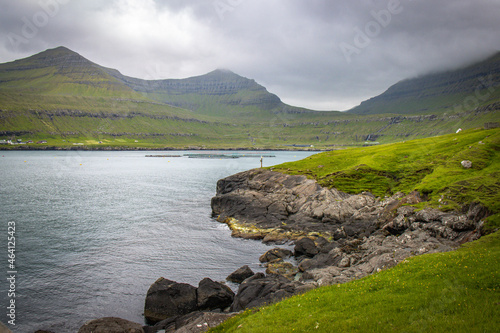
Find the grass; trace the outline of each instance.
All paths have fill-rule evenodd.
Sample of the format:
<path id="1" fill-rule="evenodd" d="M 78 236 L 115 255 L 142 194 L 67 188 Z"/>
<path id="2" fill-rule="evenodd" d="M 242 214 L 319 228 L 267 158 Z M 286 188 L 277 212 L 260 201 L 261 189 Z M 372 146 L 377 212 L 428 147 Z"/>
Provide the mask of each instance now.
<path id="1" fill-rule="evenodd" d="M 500 231 L 466 244 L 456 251 L 425 255 L 409 258 L 395 267 L 364 278 L 344 284 L 319 288 L 272 305 L 249 310 L 225 322 L 209 332 L 393 332 L 497 332 L 500 325 Z"/>
<path id="2" fill-rule="evenodd" d="M 279 165 L 272 169 L 290 174 L 304 174 L 311 178 L 316 179 L 321 186 L 334 187 L 342 191 L 353 194 L 368 191 L 379 197 L 389 196 L 397 192 L 408 193 L 416 189 L 428 199 L 424 204 L 445 210 L 459 210 L 473 202 L 482 204 L 491 212 L 489 227 L 498 226 L 498 216 L 500 209 L 500 129 L 486 130 L 476 129 L 442 136 L 384 145 L 327 152 L 315 155 L 301 161 Z M 464 160 L 471 160 L 472 168 L 464 169 L 460 163 Z"/>

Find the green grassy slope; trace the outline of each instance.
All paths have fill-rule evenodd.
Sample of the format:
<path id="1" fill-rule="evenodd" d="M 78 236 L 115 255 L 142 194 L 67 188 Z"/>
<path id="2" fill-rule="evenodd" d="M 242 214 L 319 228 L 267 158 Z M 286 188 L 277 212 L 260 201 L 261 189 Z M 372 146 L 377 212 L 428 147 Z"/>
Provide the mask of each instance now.
<path id="1" fill-rule="evenodd" d="M 426 196 L 428 200 L 425 204 L 437 207 L 443 210 L 459 210 L 465 205 L 475 202 L 480 203 L 489 209 L 492 215 L 492 223 L 498 224 L 500 209 L 500 128 L 489 130 L 476 129 L 442 136 L 384 145 L 327 152 L 315 155 L 298 162 L 283 164 L 275 167 L 274 170 L 292 174 L 304 174 L 326 187 L 334 187 L 348 193 L 359 193 L 363 191 L 369 191 L 378 196 L 390 195 L 400 191 L 406 193 L 416 190 Z M 464 160 L 471 160 L 472 168 L 464 169 L 460 163 Z"/>
<path id="2" fill-rule="evenodd" d="M 491 107 L 498 109 L 500 102 L 500 52 L 487 59 L 461 69 L 427 75 L 420 77 L 401 81 L 390 87 L 387 91 L 380 95 L 365 101 L 348 112 L 356 114 L 381 114 L 385 113 L 404 114 L 425 114 L 449 112 L 458 113 L 468 110 Z"/>
<path id="3" fill-rule="evenodd" d="M 409 258 L 395 267 L 350 283 L 319 288 L 305 294 L 297 296 L 273 305 L 247 311 L 227 321 L 209 332 L 381 332 L 497 332 L 500 325 L 500 308 L 498 302 L 500 298 L 500 231 L 470 243 L 466 244 L 456 251 L 425 255 Z"/>
<path id="4" fill-rule="evenodd" d="M 254 81 L 225 70 L 217 70 L 201 76 L 178 80 L 143 80 L 123 76 L 118 71 L 100 66 L 63 47 L 59 47 L 27 58 L 0 65 L 0 139 L 47 140 L 49 145 L 64 146 L 70 143 L 84 143 L 87 148 L 107 146 L 113 147 L 134 146 L 157 148 L 165 147 L 184 148 L 195 146 L 210 148 L 243 148 L 288 149 L 295 145 L 314 145 L 314 149 L 328 149 L 338 145 L 362 145 L 367 141 L 385 143 L 449 133 L 459 128 L 473 128 L 498 119 L 499 114 L 497 109 L 472 110 L 433 115 L 402 116 L 380 115 L 360 115 L 337 112 L 316 112 L 287 105 Z M 19 146 L 0 146 L 11 149 Z"/>
<path id="5" fill-rule="evenodd" d="M 428 201 L 418 204 L 421 208 L 428 205 L 443 209 L 457 209 L 472 202 L 477 202 L 486 206 L 491 214 L 485 229 L 492 233 L 472 243 L 466 244 L 456 251 L 418 256 L 407 259 L 395 267 L 345 284 L 323 287 L 269 306 L 248 310 L 213 329 L 209 332 L 432 332 L 496 332 L 500 324 L 500 310 L 498 303 L 500 296 L 500 217 L 500 129 L 487 130 L 477 129 L 448 135 L 379 146 L 348 149 L 317 154 L 300 161 L 279 165 L 271 169 L 291 174 L 304 174 L 317 180 L 321 185 L 334 187 L 350 193 L 357 193 L 368 190 L 380 196 L 400 191 L 408 192 L 417 190 L 426 195 Z M 472 162 L 472 169 L 464 169 L 460 162 L 466 159 Z"/>

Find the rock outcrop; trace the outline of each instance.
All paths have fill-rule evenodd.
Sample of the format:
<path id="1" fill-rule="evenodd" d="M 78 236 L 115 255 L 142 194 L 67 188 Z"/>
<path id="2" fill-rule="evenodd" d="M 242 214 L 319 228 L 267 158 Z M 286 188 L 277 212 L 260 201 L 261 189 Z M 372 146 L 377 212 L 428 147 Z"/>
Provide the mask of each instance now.
<path id="1" fill-rule="evenodd" d="M 423 229 L 450 240 L 458 240 L 464 238 L 463 231 L 471 232 L 478 227 L 478 220 L 470 214 L 445 213 L 435 209 L 426 209 L 418 212 L 408 204 L 414 204 L 424 201 L 416 191 L 409 194 L 397 193 L 393 196 L 380 199 L 367 192 L 353 195 L 333 189 L 323 188 L 315 181 L 304 176 L 288 175 L 263 169 L 254 169 L 239 173 L 218 181 L 217 186 L 217 194 L 211 201 L 213 215 L 220 221 L 228 224 L 233 231 L 233 236 L 247 238 L 269 240 L 291 239 L 295 240 L 304 236 L 322 236 L 336 240 L 347 238 L 356 238 L 361 239 L 381 230 L 388 234 L 399 235 L 408 229 Z M 307 240 L 305 245 L 308 249 L 308 256 L 316 255 L 313 245 Z"/>
<path id="2" fill-rule="evenodd" d="M 248 265 L 244 265 L 229 275 L 226 279 L 228 281 L 235 283 L 240 283 L 244 281 L 246 279 L 254 275 L 254 273 L 250 268 Z"/>
<path id="3" fill-rule="evenodd" d="M 245 280 L 240 286 L 230 310 L 235 312 L 276 302 L 293 295 L 305 292 L 313 288 L 312 286 L 296 281 L 291 281 L 280 275 L 271 274 L 267 276 L 262 273 L 256 273 L 255 275 Z"/>
<path id="4" fill-rule="evenodd" d="M 224 309 L 228 307 L 232 304 L 234 297 L 234 292 L 227 286 L 221 283 L 215 282 L 208 278 L 201 280 L 197 289 L 197 305 L 198 309 L 203 310 L 207 310 Z"/>
<path id="5" fill-rule="evenodd" d="M 294 241 L 294 251 L 277 247 L 265 252 L 259 259 L 267 273 L 255 273 L 247 266 L 243 266 L 227 277 L 229 281 L 241 283 L 236 295 L 225 285 L 206 278 L 200 282 L 198 288 L 188 285 L 160 278 L 151 287 L 146 298 L 145 315 L 150 322 L 157 322 L 154 326 L 144 327 L 144 332 L 204 332 L 212 325 L 208 322 L 214 318 L 214 325 L 239 311 L 272 303 L 320 286 L 343 283 L 389 268 L 414 255 L 453 250 L 462 243 L 479 238 L 481 234 L 481 221 L 488 213 L 481 205 L 473 204 L 462 212 L 443 212 L 437 209 L 427 208 L 418 211 L 413 205 L 423 201 L 419 193 L 413 192 L 407 195 L 400 193 L 381 199 L 367 193 L 352 195 L 333 189 L 324 188 L 304 176 L 293 176 L 256 168 L 220 180 L 217 185 L 217 195 L 212 200 L 212 211 L 219 221 L 227 223 L 233 231 L 233 236 L 279 243 L 286 241 Z M 214 310 L 218 312 L 201 312 Z"/>
<path id="6" fill-rule="evenodd" d="M 197 310 L 197 295 L 195 287 L 184 283 L 180 283 L 159 277 L 150 287 L 147 293 L 145 304 L 144 313 L 145 317 L 148 322 L 155 323 L 168 318 L 186 314 Z"/>
<path id="7" fill-rule="evenodd" d="M 157 323 L 161 321 L 179 317 L 194 312 L 216 310 L 221 311 L 229 307 L 233 303 L 234 293 L 228 286 L 210 279 L 206 278 L 199 282 L 198 288 L 185 283 L 180 283 L 161 277 L 151 285 L 147 293 L 144 311 L 145 319 L 150 323 Z"/>
<path id="8" fill-rule="evenodd" d="M 297 264 L 296 271 L 274 255 L 272 250 L 262 256 L 269 275 L 278 275 L 317 286 L 346 282 L 393 266 L 408 257 L 419 254 L 452 250 L 462 243 L 480 238 L 481 220 L 488 214 L 482 206 L 473 204 L 462 213 L 441 211 L 437 209 L 427 208 L 419 211 L 411 205 L 424 201 L 418 192 L 413 192 L 407 195 L 400 193 L 382 199 L 365 192 L 354 196 L 334 189 L 323 188 L 314 181 L 303 176 L 289 175 L 262 169 L 254 169 L 222 179 L 217 184 L 217 194 L 212 200 L 213 215 L 220 221 L 228 224 L 233 231 L 233 236 L 271 241 L 295 240 L 294 254 Z M 251 304 L 239 300 L 244 296 L 239 294 L 245 290 L 240 288 L 234 303 Z M 263 283 L 262 277 L 257 276 L 256 279 Z"/>

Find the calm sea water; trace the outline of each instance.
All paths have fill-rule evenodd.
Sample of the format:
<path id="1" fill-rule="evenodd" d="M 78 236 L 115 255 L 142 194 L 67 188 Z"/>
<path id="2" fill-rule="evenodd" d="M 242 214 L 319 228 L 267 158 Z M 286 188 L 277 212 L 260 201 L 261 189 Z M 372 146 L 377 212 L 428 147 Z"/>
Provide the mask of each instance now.
<path id="1" fill-rule="evenodd" d="M 40 151 L 20 152 L 0 152 L 0 182 L 2 251 L 0 268 L 5 277 L 9 268 L 7 259 L 7 232 L 9 220 L 16 223 L 16 327 L 8 325 L 15 332 L 33 332 L 39 328 L 57 332 L 76 332 L 87 320 L 108 316 L 114 316 L 143 323 L 143 309 L 146 292 L 152 283 L 160 277 L 196 285 L 204 276 L 221 281 L 234 270 L 246 264 L 256 271 L 262 270 L 257 258 L 270 248 L 260 242 L 231 238 L 227 226 L 211 218 L 210 200 L 215 194 L 217 180 L 235 173 L 260 166 L 260 158 L 221 159 L 159 158 L 145 158 L 146 152 L 54 152 Z M 264 158 L 264 166 L 305 158 L 311 152 L 272 152 L 276 158 Z M 6 277 L 1 281 L 1 321 L 7 324 L 6 308 L 10 299 L 7 294 L 8 286 Z M 166 154 L 182 154 L 185 152 L 162 152 Z"/>

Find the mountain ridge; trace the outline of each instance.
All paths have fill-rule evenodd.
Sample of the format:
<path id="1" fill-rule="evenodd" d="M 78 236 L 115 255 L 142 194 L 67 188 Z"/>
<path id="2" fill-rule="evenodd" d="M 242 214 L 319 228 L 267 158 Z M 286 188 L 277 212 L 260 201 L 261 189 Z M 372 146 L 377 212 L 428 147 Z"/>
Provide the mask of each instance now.
<path id="1" fill-rule="evenodd" d="M 46 139 L 58 146 L 81 141 L 92 146 L 100 142 L 115 146 L 136 146 L 138 142 L 150 147 L 174 146 L 183 147 L 194 145 L 201 147 L 247 148 L 306 147 L 313 146 L 326 148 L 338 145 L 362 145 L 366 141 L 387 142 L 445 134 L 460 128 L 472 128 L 496 120 L 500 102 L 468 109 L 467 96 L 474 96 L 474 89 L 466 95 L 454 95 L 447 101 L 449 105 L 460 104 L 465 107 L 443 110 L 424 103 L 427 111 L 415 113 L 401 112 L 401 96 L 395 98 L 396 102 L 384 100 L 380 101 L 381 114 L 331 111 L 316 111 L 288 105 L 257 82 L 226 69 L 218 69 L 202 75 L 181 79 L 144 80 L 123 75 L 118 70 L 101 66 L 64 47 L 57 47 L 17 61 L 0 64 L 0 139 L 12 139 L 18 136 L 27 136 L 33 140 Z M 404 107 L 413 103 L 420 106 L 421 101 L 410 94 L 411 103 L 403 99 Z M 486 91 L 494 102 L 499 88 L 492 92 Z"/>

